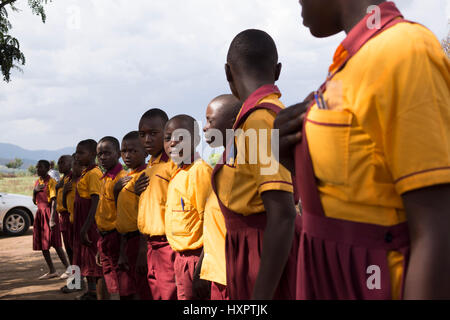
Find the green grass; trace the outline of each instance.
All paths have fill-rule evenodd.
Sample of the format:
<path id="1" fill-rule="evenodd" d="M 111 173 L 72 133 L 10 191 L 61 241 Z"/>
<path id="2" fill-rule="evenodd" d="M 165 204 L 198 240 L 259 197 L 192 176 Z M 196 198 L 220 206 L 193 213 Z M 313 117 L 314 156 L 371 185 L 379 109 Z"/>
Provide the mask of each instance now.
<path id="1" fill-rule="evenodd" d="M 37 176 L 25 176 L 23 177 L 12 177 L 14 178 L 6 177 L 0 177 L 0 192 L 32 196 L 33 192 L 34 184 L 37 179 Z"/>

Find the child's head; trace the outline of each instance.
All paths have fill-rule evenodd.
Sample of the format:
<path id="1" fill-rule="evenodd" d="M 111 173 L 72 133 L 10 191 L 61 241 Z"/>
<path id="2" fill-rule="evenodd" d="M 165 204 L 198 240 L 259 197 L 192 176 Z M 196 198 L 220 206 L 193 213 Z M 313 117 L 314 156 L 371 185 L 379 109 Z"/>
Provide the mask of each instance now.
<path id="1" fill-rule="evenodd" d="M 81 165 L 79 161 L 75 160 L 75 154 L 76 156 L 75 152 L 72 156 L 72 157 L 74 160 L 72 162 L 72 174 L 73 178 L 77 179 L 77 178 L 81 176 L 82 172 L 84 167 Z"/>
<path id="2" fill-rule="evenodd" d="M 278 55 L 276 46 L 274 41 L 269 34 L 263 31 L 254 29 L 249 29 L 238 34 L 233 40 L 229 48 L 227 58 L 227 62 L 225 66 L 226 75 L 232 92 L 241 102 L 246 99 L 242 95 L 245 82 L 251 82 L 255 84 L 272 84 L 278 80 L 281 70 L 281 63 L 278 63 Z"/>
<path id="3" fill-rule="evenodd" d="M 61 174 L 67 174 L 71 171 L 73 159 L 71 155 L 64 155 L 60 157 L 58 161 L 58 169 Z"/>
<path id="4" fill-rule="evenodd" d="M 179 165 L 184 164 L 189 164 L 192 162 L 196 148 L 200 142 L 199 129 L 197 121 L 189 115 L 177 115 L 168 121 L 164 129 L 164 147 L 165 151 L 172 161 Z"/>
<path id="5" fill-rule="evenodd" d="M 145 149 L 148 154 L 155 157 L 159 155 L 163 151 L 164 145 L 164 139 L 163 137 L 164 127 L 168 120 L 167 114 L 162 110 L 157 108 L 153 108 L 144 113 L 141 118 L 139 124 L 139 134 L 141 142 Z"/>
<path id="6" fill-rule="evenodd" d="M 97 143 L 95 140 L 91 139 L 87 139 L 80 142 L 78 144 L 76 148 L 75 159 L 77 161 L 79 161 L 81 166 L 87 167 L 91 165 L 95 164 L 95 159 L 97 155 Z"/>
<path id="7" fill-rule="evenodd" d="M 212 148 L 216 147 L 225 146 L 226 136 L 226 130 L 232 128 L 240 109 L 241 105 L 240 101 L 233 95 L 228 94 L 226 95 L 222 95 L 215 98 L 210 102 L 206 110 L 206 124 L 203 129 L 206 141 Z"/>
<path id="8" fill-rule="evenodd" d="M 39 160 L 37 163 L 36 167 L 37 173 L 39 177 L 44 178 L 47 176 L 48 172 L 50 169 L 50 162 L 46 160 Z"/>
<path id="9" fill-rule="evenodd" d="M 99 163 L 102 167 L 108 171 L 112 169 L 117 165 L 120 158 L 120 146 L 119 142 L 116 138 L 109 136 L 101 138 L 97 145 L 97 156 Z"/>
<path id="10" fill-rule="evenodd" d="M 299 2 L 302 8 L 303 25 L 309 28 L 312 35 L 319 38 L 326 37 L 339 33 L 343 30 L 343 26 L 341 20 L 343 9 L 342 7 L 343 1 L 331 0 L 301 0 Z M 369 4 L 365 4 L 364 1 L 358 0 L 359 4 L 364 5 L 364 12 Z M 370 3 L 375 5 L 384 1 L 376 0 Z M 350 1 L 344 1 L 350 6 L 356 5 Z"/>
<path id="11" fill-rule="evenodd" d="M 132 131 L 125 135 L 122 140 L 121 149 L 121 155 L 124 162 L 130 169 L 135 169 L 145 164 L 145 160 L 147 156 L 147 154 L 141 142 L 138 131 Z"/>

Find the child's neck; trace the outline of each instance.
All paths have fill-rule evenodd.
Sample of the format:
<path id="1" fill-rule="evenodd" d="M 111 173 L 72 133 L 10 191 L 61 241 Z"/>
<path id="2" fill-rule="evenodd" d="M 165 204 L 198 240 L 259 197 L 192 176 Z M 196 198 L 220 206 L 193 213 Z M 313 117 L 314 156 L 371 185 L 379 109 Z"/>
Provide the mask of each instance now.
<path id="1" fill-rule="evenodd" d="M 272 80 L 252 79 L 245 79 L 242 83 L 241 87 L 239 91 L 239 97 L 241 102 L 244 103 L 251 94 L 261 87 L 265 85 L 273 85 L 274 83 L 273 78 Z"/>
<path id="2" fill-rule="evenodd" d="M 111 165 L 113 166 L 107 169 L 105 168 L 108 172 L 114 169 L 115 169 L 119 162 L 117 162 L 113 165 Z"/>
<path id="3" fill-rule="evenodd" d="M 138 165 L 134 167 L 131 167 L 131 170 L 136 170 L 144 166 L 145 166 L 145 162 L 143 162 Z"/>
<path id="4" fill-rule="evenodd" d="M 151 154 L 151 159 L 155 159 L 162 154 L 163 150 L 161 150 L 155 155 Z"/>

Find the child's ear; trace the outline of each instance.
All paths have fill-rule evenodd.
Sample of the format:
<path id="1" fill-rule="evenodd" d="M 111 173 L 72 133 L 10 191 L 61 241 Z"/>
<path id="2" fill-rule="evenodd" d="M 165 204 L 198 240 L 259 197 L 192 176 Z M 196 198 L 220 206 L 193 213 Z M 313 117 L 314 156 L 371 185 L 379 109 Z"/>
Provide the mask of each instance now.
<path id="1" fill-rule="evenodd" d="M 225 65 L 225 69 L 226 77 L 228 82 L 233 82 L 233 79 L 230 66 L 229 66 L 227 62 Z"/>
<path id="2" fill-rule="evenodd" d="M 281 73 L 282 67 L 282 63 L 278 63 L 275 68 L 275 81 L 278 81 Z"/>

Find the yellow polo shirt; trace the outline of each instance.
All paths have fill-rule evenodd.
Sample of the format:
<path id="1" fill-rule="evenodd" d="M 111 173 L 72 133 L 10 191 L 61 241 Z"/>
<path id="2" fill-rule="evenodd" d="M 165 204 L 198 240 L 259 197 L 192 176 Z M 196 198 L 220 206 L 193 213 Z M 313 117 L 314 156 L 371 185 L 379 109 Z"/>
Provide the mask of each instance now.
<path id="1" fill-rule="evenodd" d="M 170 179 L 177 169 L 176 165 L 170 160 L 166 162 L 162 160 L 161 155 L 150 161 L 146 170 L 145 173 L 149 178 L 149 185 L 145 191 L 139 196 L 138 221 L 138 228 L 141 233 L 150 236 L 165 236 L 165 208 L 167 196 L 167 191 Z"/>
<path id="2" fill-rule="evenodd" d="M 169 184 L 167 194 L 167 200 L 165 216 L 165 228 L 167 239 L 173 250 L 178 251 L 194 250 L 203 247 L 203 217 L 207 198 L 211 195 L 211 180 L 212 170 L 211 166 L 202 159 L 198 159 L 191 164 L 177 169 Z"/>
<path id="3" fill-rule="evenodd" d="M 138 230 L 137 221 L 138 211 L 139 197 L 135 194 L 134 189 L 135 183 L 138 178 L 143 171 L 143 170 L 144 169 L 131 171 L 128 175 L 131 179 L 124 187 L 121 191 L 118 196 L 117 203 L 117 211 L 116 228 L 118 232 L 124 234 Z"/>
<path id="4" fill-rule="evenodd" d="M 89 170 L 84 169 L 80 178 L 76 186 L 77 191 L 82 198 L 89 199 L 93 195 L 99 195 L 100 197 L 101 191 L 101 183 L 100 179 L 102 178 L 103 174 L 101 170 L 97 166 Z"/>
<path id="5" fill-rule="evenodd" d="M 56 200 L 57 206 L 56 208 L 58 213 L 65 212 L 67 211 L 65 207 L 64 209 L 63 202 L 63 189 L 65 184 L 69 181 L 70 181 L 70 179 L 67 175 L 67 177 L 64 177 L 62 186 L 58 189 L 57 194 Z"/>
<path id="6" fill-rule="evenodd" d="M 450 63 L 434 35 L 421 25 L 400 22 L 369 41 L 327 85 L 324 97 L 329 109 L 318 109 L 317 105 L 313 106 L 307 117 L 306 130 L 311 157 L 325 214 L 329 217 L 386 226 L 391 226 L 406 221 L 406 216 L 401 195 L 408 191 L 450 182 Z M 398 296 L 403 257 L 392 251 L 389 257 L 393 279 L 393 292 Z"/>
<path id="7" fill-rule="evenodd" d="M 203 279 L 226 285 L 226 268 L 225 245 L 226 227 L 224 217 L 222 213 L 216 196 L 214 192 L 211 192 L 211 194 L 207 201 L 204 213 L 203 242 L 204 244 L 203 250 L 204 252 L 204 256 L 201 268 L 200 278 Z"/>
<path id="8" fill-rule="evenodd" d="M 120 171 L 111 175 L 107 173 L 101 178 L 101 188 L 100 199 L 97 210 L 95 216 L 97 227 L 100 231 L 110 231 L 116 228 L 115 221 L 116 223 L 117 212 L 115 202 L 113 189 L 118 180 L 125 176 L 127 173 L 123 170 L 120 164 Z"/>
<path id="9" fill-rule="evenodd" d="M 236 147 L 238 151 L 236 161 L 231 160 L 215 175 L 218 195 L 223 204 L 228 208 L 236 212 L 245 216 L 266 211 L 261 197 L 262 193 L 269 190 L 278 190 L 293 193 L 293 189 L 291 173 L 274 159 L 269 159 L 267 155 L 271 152 L 271 132 L 276 115 L 273 111 L 265 109 L 259 109 L 250 114 L 243 124 L 239 128 L 245 133 L 249 133 L 249 139 L 235 138 Z M 266 103 L 270 103 L 284 108 L 284 105 L 280 102 L 278 94 L 273 93 L 260 100 L 257 104 Z M 238 159 L 240 157 L 244 158 L 245 154 L 245 161 Z M 252 139 L 251 135 L 253 131 L 255 134 Z M 242 156 L 242 150 L 246 151 Z M 267 157 L 265 160 L 261 155 Z M 267 170 L 272 167 L 274 170 Z M 269 171 L 263 174 L 264 170 Z"/>

